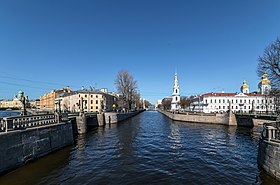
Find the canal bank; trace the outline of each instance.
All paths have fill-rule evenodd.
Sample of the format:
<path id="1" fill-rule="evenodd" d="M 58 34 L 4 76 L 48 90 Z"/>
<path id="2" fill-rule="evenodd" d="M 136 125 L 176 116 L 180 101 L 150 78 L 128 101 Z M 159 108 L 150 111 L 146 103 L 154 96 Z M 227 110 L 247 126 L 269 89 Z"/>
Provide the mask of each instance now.
<path id="1" fill-rule="evenodd" d="M 230 127 L 221 125 L 207 124 L 193 124 L 195 123 L 184 124 L 181 122 L 173 121 L 161 114 L 155 111 L 146 111 L 119 124 L 106 125 L 105 127 L 99 127 L 87 134 L 78 135 L 75 139 L 75 143 L 69 147 L 28 164 L 10 173 L 0 177 L 0 184 L 5 184 L 14 185 L 19 183 L 28 185 L 29 184 L 234 184 L 251 184 L 276 185 L 278 182 L 264 173 L 259 174 L 257 163 L 257 158 L 258 140 L 260 131 L 259 128 Z"/>
<path id="2" fill-rule="evenodd" d="M 63 147 L 71 145 L 74 142 L 73 137 L 72 125 L 68 123 L 60 123 L 53 125 L 48 125 L 21 130 L 17 130 L 6 132 L 0 133 L 0 174 L 3 174 L 16 168 L 28 162 L 39 158 L 49 154 L 52 152 L 62 149 Z"/>
<path id="3" fill-rule="evenodd" d="M 279 125 L 274 124 L 266 124 L 268 125 L 264 125 L 264 129 L 259 141 L 258 160 L 258 164 L 259 168 L 263 170 L 278 180 L 280 185 L 280 144 Z"/>
<path id="4" fill-rule="evenodd" d="M 158 109 L 157 111 L 171 119 L 175 121 L 179 121 L 193 123 L 198 123 L 217 124 L 231 126 L 236 126 L 237 124 L 236 118 L 234 114 L 230 112 L 230 113 L 217 114 L 215 113 L 175 113 L 165 111 Z"/>
<path id="5" fill-rule="evenodd" d="M 158 109 L 157 111 L 171 119 L 175 121 L 187 122 L 192 123 L 199 123 L 216 124 L 230 126 L 237 126 L 246 127 L 250 128 L 262 125 L 265 123 L 274 122 L 272 120 L 256 119 L 249 116 L 243 115 L 235 115 L 235 114 L 231 112 L 227 113 L 196 113 L 188 112 L 184 113 L 172 112 L 165 111 Z"/>
<path id="6" fill-rule="evenodd" d="M 131 118 L 146 110 L 139 110 L 137 111 L 123 113 L 111 112 L 106 112 L 101 114 L 85 113 L 80 114 L 75 116 L 70 116 L 70 120 L 73 126 L 73 130 L 74 134 L 84 134 L 90 131 L 94 128 L 107 125 L 119 123 L 123 121 Z"/>

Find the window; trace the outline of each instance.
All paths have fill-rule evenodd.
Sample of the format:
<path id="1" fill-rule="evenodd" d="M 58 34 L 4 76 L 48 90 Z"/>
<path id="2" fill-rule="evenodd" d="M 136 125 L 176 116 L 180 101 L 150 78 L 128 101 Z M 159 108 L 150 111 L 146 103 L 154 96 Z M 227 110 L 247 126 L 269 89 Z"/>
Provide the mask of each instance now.
<path id="1" fill-rule="evenodd" d="M 244 103 L 246 103 L 246 99 L 245 98 Z"/>
<path id="2" fill-rule="evenodd" d="M 248 108 L 249 109 L 251 109 L 250 105 Z"/>
<path id="3" fill-rule="evenodd" d="M 96 100 L 96 104 L 98 104 L 98 100 Z"/>
<path id="4" fill-rule="evenodd" d="M 93 104 L 93 100 L 91 100 L 91 104 Z"/>
<path id="5" fill-rule="evenodd" d="M 223 103 L 225 103 L 225 100 L 223 98 Z"/>
<path id="6" fill-rule="evenodd" d="M 233 98 L 231 102 L 233 103 L 233 101 L 234 103 Z"/>
<path id="7" fill-rule="evenodd" d="M 85 104 L 87 104 L 87 100 L 85 100 Z"/>
<path id="8" fill-rule="evenodd" d="M 270 103 L 272 103 L 272 100 L 270 98 Z"/>
<path id="9" fill-rule="evenodd" d="M 176 88 L 176 92 L 177 94 L 177 90 Z"/>
<path id="10" fill-rule="evenodd" d="M 210 99 L 211 104 L 212 103 L 212 99 Z"/>
<path id="11" fill-rule="evenodd" d="M 238 106 L 236 106 L 236 109 L 238 109 Z"/>
<path id="12" fill-rule="evenodd" d="M 96 98 L 98 98 L 98 95 L 96 95 Z"/>
<path id="13" fill-rule="evenodd" d="M 233 105 L 232 108 L 233 109 L 234 109 Z"/>
<path id="14" fill-rule="evenodd" d="M 240 103 L 242 103 L 242 99 L 240 99 Z"/>
<path id="15" fill-rule="evenodd" d="M 214 102 L 216 103 L 216 98 Z"/>
<path id="16" fill-rule="evenodd" d="M 249 98 L 249 103 L 251 103 L 250 100 Z"/>
<path id="17" fill-rule="evenodd" d="M 85 95 L 85 98 L 87 98 L 87 95 Z"/>
<path id="18" fill-rule="evenodd" d="M 93 98 L 93 95 L 91 95 L 91 98 Z"/>
<path id="19" fill-rule="evenodd" d="M 176 99 L 175 97 L 176 101 L 178 100 L 177 96 Z"/>
<path id="20" fill-rule="evenodd" d="M 264 103 L 264 102 L 263 98 L 261 102 Z"/>
<path id="21" fill-rule="evenodd" d="M 91 109 L 93 109 L 93 106 L 91 106 Z"/>
<path id="22" fill-rule="evenodd" d="M 221 106 L 219 106 L 219 109 L 221 109 Z"/>
<path id="23" fill-rule="evenodd" d="M 246 106 L 244 106 L 244 109 L 246 109 Z"/>
<path id="24" fill-rule="evenodd" d="M 225 109 L 225 106 L 223 106 L 223 109 Z"/>
<path id="25" fill-rule="evenodd" d="M 221 100 L 219 98 L 219 103 L 221 103 Z"/>
<path id="26" fill-rule="evenodd" d="M 207 98 L 205 101 L 206 105 L 207 103 Z"/>
<path id="27" fill-rule="evenodd" d="M 236 103 L 238 103 L 238 100 L 236 98 Z"/>
<path id="28" fill-rule="evenodd" d="M 96 106 L 96 109 L 98 109 L 98 106 Z"/>

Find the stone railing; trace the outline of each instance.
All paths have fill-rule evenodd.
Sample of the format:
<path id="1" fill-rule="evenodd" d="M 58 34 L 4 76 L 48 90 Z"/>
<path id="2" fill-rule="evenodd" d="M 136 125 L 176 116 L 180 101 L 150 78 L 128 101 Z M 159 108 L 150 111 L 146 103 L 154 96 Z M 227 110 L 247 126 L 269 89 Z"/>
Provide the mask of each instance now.
<path id="1" fill-rule="evenodd" d="M 43 115 L 35 115 L 27 116 L 9 117 L 0 119 L 0 132 L 7 132 L 11 130 L 18 130 L 33 127 L 50 124 L 54 124 L 54 123 L 58 122 L 55 115 L 53 114 L 47 114 Z"/>
<path id="2" fill-rule="evenodd" d="M 262 134 L 262 138 L 269 141 L 271 140 L 273 141 L 280 142 L 280 123 L 273 122 L 275 123 L 265 123 L 264 126 Z"/>

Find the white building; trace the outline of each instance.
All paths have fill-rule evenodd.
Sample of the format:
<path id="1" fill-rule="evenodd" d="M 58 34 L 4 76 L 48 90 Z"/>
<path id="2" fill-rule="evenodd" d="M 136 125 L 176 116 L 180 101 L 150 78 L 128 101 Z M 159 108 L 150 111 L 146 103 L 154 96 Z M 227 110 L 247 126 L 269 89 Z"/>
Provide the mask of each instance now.
<path id="1" fill-rule="evenodd" d="M 177 110 L 181 107 L 179 105 L 180 99 L 180 93 L 179 89 L 178 76 L 176 72 L 174 78 L 174 83 L 172 96 L 171 109 L 172 110 Z"/>
<path id="2" fill-rule="evenodd" d="M 267 75 L 265 74 L 259 84 L 260 93 L 249 93 L 249 87 L 245 80 L 241 88 L 241 93 L 215 93 L 213 92 L 200 95 L 194 98 L 192 105 L 190 108 L 194 111 L 209 113 L 218 112 L 225 112 L 229 111 L 238 112 L 244 112 L 248 113 L 253 112 L 275 112 L 276 108 L 274 102 L 274 98 L 268 96 L 262 92 L 270 93 L 268 92 L 271 88 L 270 86 L 270 82 L 267 78 Z"/>

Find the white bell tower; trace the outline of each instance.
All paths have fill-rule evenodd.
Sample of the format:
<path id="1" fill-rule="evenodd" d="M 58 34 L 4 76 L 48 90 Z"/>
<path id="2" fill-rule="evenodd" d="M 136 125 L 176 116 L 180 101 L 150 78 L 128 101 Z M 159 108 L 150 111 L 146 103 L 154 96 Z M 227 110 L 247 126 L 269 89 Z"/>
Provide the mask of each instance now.
<path id="1" fill-rule="evenodd" d="M 174 84 L 172 96 L 171 109 L 172 110 L 177 110 L 181 107 L 179 107 L 180 97 L 179 85 L 178 81 L 178 77 L 177 73 L 175 73 L 174 80 Z"/>

